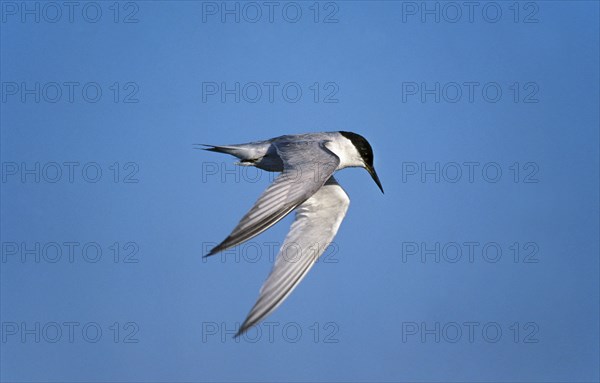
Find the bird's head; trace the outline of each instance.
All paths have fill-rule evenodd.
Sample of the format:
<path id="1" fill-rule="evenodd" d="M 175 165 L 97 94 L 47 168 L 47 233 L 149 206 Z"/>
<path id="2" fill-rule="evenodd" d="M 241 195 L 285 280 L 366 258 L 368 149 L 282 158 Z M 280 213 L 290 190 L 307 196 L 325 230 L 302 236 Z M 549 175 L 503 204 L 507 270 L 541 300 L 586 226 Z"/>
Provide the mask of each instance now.
<path id="1" fill-rule="evenodd" d="M 362 136 L 358 134 L 352 132 L 340 131 L 339 133 L 346 138 L 350 140 L 356 151 L 357 159 L 361 165 L 359 165 L 367 170 L 379 188 L 384 194 L 384 191 L 378 176 L 375 170 L 373 163 L 374 157 L 372 148 L 368 141 Z"/>

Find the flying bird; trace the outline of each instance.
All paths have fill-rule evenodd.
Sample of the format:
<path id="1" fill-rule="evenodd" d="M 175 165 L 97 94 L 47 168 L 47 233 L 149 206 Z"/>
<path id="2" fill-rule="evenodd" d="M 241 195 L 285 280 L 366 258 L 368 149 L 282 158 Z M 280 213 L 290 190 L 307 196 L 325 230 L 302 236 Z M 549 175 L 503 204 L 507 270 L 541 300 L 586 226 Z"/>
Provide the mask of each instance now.
<path id="1" fill-rule="evenodd" d="M 240 244 L 258 235 L 272 226 L 292 211 L 296 211 L 295 219 L 280 249 L 271 272 L 260 290 L 258 299 L 235 336 L 239 336 L 262 320 L 280 305 L 300 282 L 334 238 L 349 206 L 349 197 L 333 176 L 336 171 L 348 167 L 361 167 L 367 170 L 383 194 L 383 188 L 373 165 L 373 151 L 368 141 L 359 134 L 343 131 L 280 136 L 272 139 L 241 144 L 220 146 L 200 144 L 206 150 L 233 155 L 239 159 L 238 165 L 253 166 L 263 170 L 280 173 L 233 230 L 229 236 L 209 252 L 206 257 Z"/>

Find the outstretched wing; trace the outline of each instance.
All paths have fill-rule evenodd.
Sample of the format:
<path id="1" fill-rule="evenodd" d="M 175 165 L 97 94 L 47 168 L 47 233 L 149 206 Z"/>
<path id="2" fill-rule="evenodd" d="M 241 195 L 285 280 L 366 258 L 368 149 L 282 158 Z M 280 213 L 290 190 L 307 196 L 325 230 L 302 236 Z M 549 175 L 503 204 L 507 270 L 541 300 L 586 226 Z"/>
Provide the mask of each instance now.
<path id="1" fill-rule="evenodd" d="M 332 241 L 347 211 L 349 204 L 349 197 L 332 176 L 326 184 L 296 209 L 296 217 L 275 261 L 274 267 L 260 291 L 260 296 L 236 335 L 238 336 L 254 325 L 261 321 L 278 307 L 299 283 Z"/>
<path id="2" fill-rule="evenodd" d="M 340 161 L 338 157 L 324 146 L 325 141 L 292 141 L 273 143 L 283 163 L 284 170 L 264 192 L 249 212 L 245 215 L 227 238 L 209 252 L 206 256 L 213 255 L 221 251 L 239 244 L 252 238 L 261 233 L 276 223 L 318 191 L 335 171 Z"/>

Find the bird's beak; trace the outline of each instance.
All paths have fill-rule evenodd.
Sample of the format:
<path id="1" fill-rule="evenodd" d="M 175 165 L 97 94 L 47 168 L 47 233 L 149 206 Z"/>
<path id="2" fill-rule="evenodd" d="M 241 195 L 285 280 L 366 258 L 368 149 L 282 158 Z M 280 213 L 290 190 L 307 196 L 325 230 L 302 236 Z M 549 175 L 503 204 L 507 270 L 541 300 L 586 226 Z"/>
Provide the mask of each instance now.
<path id="1" fill-rule="evenodd" d="M 375 167 L 367 166 L 366 168 L 369 173 L 375 182 L 382 192 L 383 194 L 384 192 L 384 191 L 378 176 L 374 168 Z"/>

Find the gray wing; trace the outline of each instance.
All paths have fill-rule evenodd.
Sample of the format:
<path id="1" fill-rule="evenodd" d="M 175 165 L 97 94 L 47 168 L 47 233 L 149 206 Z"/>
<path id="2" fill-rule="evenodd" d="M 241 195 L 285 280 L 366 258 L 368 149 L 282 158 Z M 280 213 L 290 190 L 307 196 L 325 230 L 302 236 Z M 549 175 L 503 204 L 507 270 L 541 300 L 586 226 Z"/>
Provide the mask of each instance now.
<path id="1" fill-rule="evenodd" d="M 289 141 L 273 143 L 283 163 L 284 170 L 263 193 L 249 212 L 245 215 L 227 238 L 209 252 L 206 256 L 210 256 L 248 240 L 261 233 L 276 223 L 318 191 L 335 171 L 340 161 L 338 157 L 324 146 L 325 141 Z"/>
<path id="2" fill-rule="evenodd" d="M 324 186 L 296 209 L 296 217 L 275 261 L 274 267 L 260 291 L 260 296 L 236 335 L 238 336 L 254 325 L 261 321 L 278 307 L 300 282 L 333 239 L 347 211 L 349 204 L 349 197 L 332 176 Z"/>

